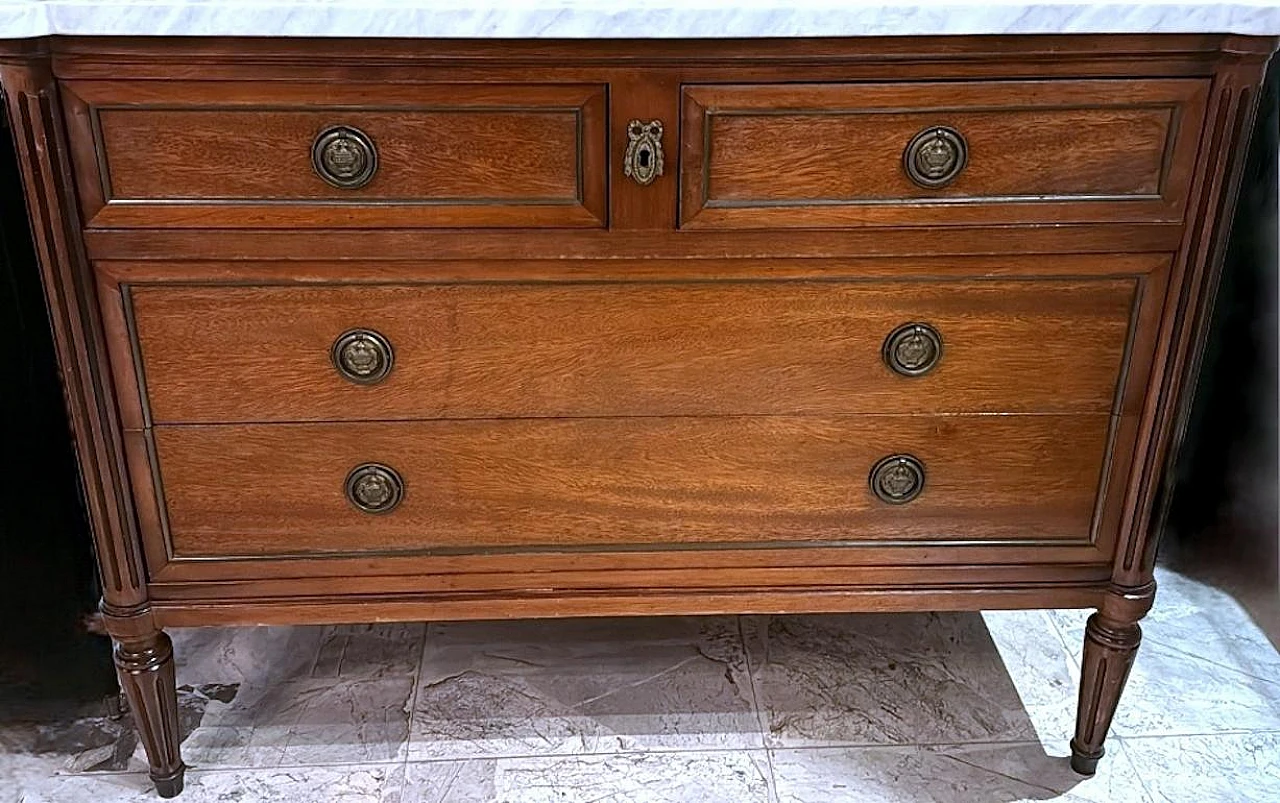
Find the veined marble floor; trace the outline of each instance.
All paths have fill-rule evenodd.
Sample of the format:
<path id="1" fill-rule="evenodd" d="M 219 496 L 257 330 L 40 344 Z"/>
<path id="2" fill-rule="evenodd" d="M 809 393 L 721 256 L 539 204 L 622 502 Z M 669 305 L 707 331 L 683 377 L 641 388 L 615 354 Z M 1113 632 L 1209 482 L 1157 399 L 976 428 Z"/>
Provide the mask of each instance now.
<path id="1" fill-rule="evenodd" d="M 281 801 L 363 803 L 840 803 L 847 801 L 998 803 L 1017 801 L 1280 801 L 1280 655 L 1230 596 L 1163 569 L 1156 606 L 1144 624 L 1145 638 L 1098 775 L 1087 781 L 1069 771 L 1065 757 L 1073 723 L 1084 611 L 539 621 L 175 631 L 188 770 L 184 803 Z M 103 803 L 155 801 L 131 730 L 103 718 L 56 725 L 0 725 L 0 803 Z"/>

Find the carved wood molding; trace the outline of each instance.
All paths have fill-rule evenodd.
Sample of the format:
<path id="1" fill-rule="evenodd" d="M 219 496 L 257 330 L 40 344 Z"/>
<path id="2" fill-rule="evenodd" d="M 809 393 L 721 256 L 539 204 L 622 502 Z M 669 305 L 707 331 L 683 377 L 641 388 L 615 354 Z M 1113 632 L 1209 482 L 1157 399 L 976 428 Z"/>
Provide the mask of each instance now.
<path id="1" fill-rule="evenodd" d="M 1187 223 L 1171 275 L 1160 341 L 1163 345 L 1155 358 L 1129 490 L 1114 566 L 1113 582 L 1122 587 L 1144 587 L 1152 577 L 1156 551 L 1167 520 L 1174 466 L 1186 430 L 1231 227 L 1231 213 L 1238 191 L 1258 100 L 1258 87 L 1266 61 L 1266 54 L 1224 51 L 1214 78 L 1197 159 L 1196 178 L 1188 205 Z"/>
<path id="2" fill-rule="evenodd" d="M 103 582 L 104 610 L 116 616 L 138 611 L 146 606 L 145 567 L 138 547 L 134 512 L 127 478 L 115 397 L 91 271 L 83 248 L 68 152 L 57 94 L 48 56 L 33 45 L 27 58 L 6 57 L 0 64 L 0 78 L 13 127 L 39 266 L 47 299 L 64 396 L 81 475 L 83 493 Z"/>

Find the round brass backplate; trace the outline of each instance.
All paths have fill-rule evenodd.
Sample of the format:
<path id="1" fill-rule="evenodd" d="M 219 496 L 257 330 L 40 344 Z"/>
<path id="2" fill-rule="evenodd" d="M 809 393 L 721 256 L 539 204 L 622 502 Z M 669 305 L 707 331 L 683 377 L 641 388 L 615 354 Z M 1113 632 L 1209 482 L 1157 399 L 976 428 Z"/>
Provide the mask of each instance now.
<path id="1" fill-rule="evenodd" d="M 331 350 L 331 359 L 338 372 L 347 380 L 359 384 L 375 384 L 386 378 L 394 365 L 394 352 L 389 341 L 382 334 L 370 329 L 354 329 L 341 334 L 335 341 Z"/>
<path id="2" fill-rule="evenodd" d="M 316 137 L 312 149 L 312 161 L 315 172 L 330 185 L 343 189 L 357 189 L 369 183 L 377 171 L 378 163 L 377 151 L 371 138 L 361 130 L 350 126 L 334 126 L 325 129 Z"/>
<path id="3" fill-rule="evenodd" d="M 913 500 L 922 493 L 925 483 L 925 470 L 922 462 L 910 454 L 899 454 L 886 457 L 877 462 L 871 471 L 869 479 L 872 492 L 882 501 L 891 504 L 904 504 Z"/>
<path id="4" fill-rule="evenodd" d="M 897 327 L 886 337 L 882 349 L 882 357 L 887 366 L 896 373 L 909 377 L 919 376 L 927 373 L 935 368 L 942 355 L 942 338 L 935 328 L 926 323 L 910 322 Z"/>
<path id="5" fill-rule="evenodd" d="M 911 139 L 903 153 L 903 167 L 909 178 L 919 186 L 929 189 L 941 188 L 953 182 L 966 167 L 968 156 L 968 147 L 964 137 L 956 130 L 942 125 L 922 130 Z"/>
<path id="6" fill-rule="evenodd" d="M 404 496 L 404 484 L 399 474 L 389 466 L 377 463 L 365 463 L 354 468 L 348 475 L 345 482 L 345 492 L 348 499 L 355 507 L 363 512 L 377 514 L 388 513 L 399 505 Z"/>

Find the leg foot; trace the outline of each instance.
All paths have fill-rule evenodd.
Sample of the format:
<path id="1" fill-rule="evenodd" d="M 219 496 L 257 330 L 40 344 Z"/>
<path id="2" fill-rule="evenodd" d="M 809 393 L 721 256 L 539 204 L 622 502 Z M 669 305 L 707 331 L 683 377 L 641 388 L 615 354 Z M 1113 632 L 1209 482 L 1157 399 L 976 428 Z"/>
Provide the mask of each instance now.
<path id="1" fill-rule="evenodd" d="M 115 661 L 121 685 L 126 697 L 150 765 L 150 774 L 160 795 L 167 798 L 177 795 L 182 790 L 184 769 L 179 750 L 180 738 L 174 664 L 171 641 L 166 633 L 158 631 L 139 636 L 119 639 L 115 651 Z"/>
<path id="2" fill-rule="evenodd" d="M 184 779 L 185 767 L 180 767 L 175 774 L 169 777 L 158 777 L 154 774 L 150 775 L 159 796 L 166 799 L 175 797 L 182 792 L 184 785 Z"/>
<path id="3" fill-rule="evenodd" d="M 1098 611 L 1089 618 L 1086 626 L 1081 682 L 1075 736 L 1071 741 L 1071 767 L 1082 775 L 1093 775 L 1104 752 L 1103 744 L 1116 710 L 1141 640 L 1141 631 L 1137 623 L 1148 611 L 1154 596 L 1154 582 L 1138 588 L 1112 588 Z"/>
<path id="4" fill-rule="evenodd" d="M 1105 751 L 1104 749 L 1099 749 L 1096 753 L 1088 754 L 1081 751 L 1073 738 L 1071 745 L 1072 754 L 1070 764 L 1072 770 L 1081 775 L 1092 776 L 1096 773 L 1097 766 Z"/>

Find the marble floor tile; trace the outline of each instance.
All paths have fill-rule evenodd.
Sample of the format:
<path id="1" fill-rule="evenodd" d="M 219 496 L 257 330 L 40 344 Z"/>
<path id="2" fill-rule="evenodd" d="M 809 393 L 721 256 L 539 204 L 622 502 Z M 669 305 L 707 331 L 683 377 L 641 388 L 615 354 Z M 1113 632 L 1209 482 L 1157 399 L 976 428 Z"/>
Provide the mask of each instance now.
<path id="1" fill-rule="evenodd" d="M 3 769 L 11 762 L 30 756 L 50 773 L 69 773 L 145 771 L 147 765 L 145 755 L 131 717 L 86 716 L 74 719 L 31 722 L 0 722 L 0 792 L 3 788 Z M 238 686 L 213 684 L 195 687 L 184 686 L 178 689 L 178 716 L 180 732 L 184 738 L 197 728 L 208 706 L 232 698 Z"/>
<path id="2" fill-rule="evenodd" d="M 1158 644 L 1172 651 L 1179 651 L 1230 670 L 1280 685 L 1280 652 L 1253 621 L 1246 610 L 1225 592 L 1164 567 L 1156 567 L 1158 589 L 1153 607 L 1141 623 L 1145 644 Z M 1057 610 L 1046 612 L 1072 650 L 1078 652 L 1082 643 L 1085 623 L 1092 610 Z"/>
<path id="3" fill-rule="evenodd" d="M 1181 651 L 1171 650 L 1156 642 L 1146 642 L 1140 648 L 1113 725 L 1113 732 L 1123 736 L 1163 736 L 1280 729 L 1280 698 L 1274 684 L 1228 669 Z"/>
<path id="4" fill-rule="evenodd" d="M 1143 640 L 1113 724 L 1113 733 L 1123 736 L 1185 735 L 1280 729 L 1280 655 L 1240 606 L 1222 592 L 1163 568 L 1156 570 L 1159 587 L 1153 609 L 1142 622 Z M 1090 611 L 1051 611 L 1047 614 L 1061 634 L 1077 666 L 1083 650 L 1084 625 Z"/>
<path id="5" fill-rule="evenodd" d="M 408 736 L 410 699 L 413 691 L 412 675 L 365 680 L 311 679 L 287 682 L 264 688 L 245 688 L 229 705 L 209 706 L 201 723 L 182 746 L 188 763 L 200 768 L 231 767 L 262 767 L 403 760 Z"/>
<path id="6" fill-rule="evenodd" d="M 313 626 L 277 627 L 200 628 L 176 628 L 169 631 L 173 641 L 178 685 L 220 684 L 266 684 L 308 677 L 314 665 L 325 628 Z"/>
<path id="7" fill-rule="evenodd" d="M 1009 680 L 1015 687 L 1026 714 L 1043 744 L 1068 740 L 1073 733 L 1078 702 L 1079 670 L 1075 661 L 1045 611 L 989 611 L 982 614 L 983 620 L 1002 661 Z"/>
<path id="8" fill-rule="evenodd" d="M 766 803 L 770 800 L 768 763 L 763 751 L 725 751 L 717 752 L 673 752 L 602 755 L 479 759 L 408 764 L 402 803 L 634 803 Z"/>
<path id="9" fill-rule="evenodd" d="M 173 629 L 172 633 L 179 685 L 224 683 L 257 686 L 310 678 L 370 679 L 390 675 L 414 673 L 419 663 L 426 626 L 422 623 L 388 623 L 368 625 Z"/>
<path id="10" fill-rule="evenodd" d="M 979 745 L 816 748 L 770 751 L 779 803 L 1007 803 L 1042 800 L 1145 803 L 1151 800 L 1119 744 L 1110 752 L 1093 778 L 1082 778 L 1070 770 L 1066 756 L 1047 753 L 1039 743 Z"/>
<path id="11" fill-rule="evenodd" d="M 298 689 L 296 698 L 302 707 L 284 750 L 282 762 L 288 764 L 353 763 L 359 761 L 382 761 L 401 760 L 406 756 L 413 678 L 407 677 L 369 681 L 346 681 Z"/>
<path id="12" fill-rule="evenodd" d="M 1185 652 L 1221 666 L 1274 684 L 1280 700 L 1280 653 L 1243 607 L 1223 591 L 1170 570 L 1158 569 L 1157 574 L 1158 589 L 1155 604 L 1142 623 L 1145 638 L 1148 643 L 1157 643 L 1169 649 Z"/>
<path id="13" fill-rule="evenodd" d="M 1180 649 L 1172 649 L 1157 641 L 1145 639 L 1137 655 L 1113 722 L 1112 733 L 1122 736 L 1168 736 L 1263 730 L 1280 730 L 1280 690 L 1275 683 L 1230 669 Z M 1083 643 L 1073 654 L 1077 664 L 1083 649 Z M 1079 671 L 1077 667 L 1073 672 L 1073 683 L 1078 683 Z"/>
<path id="14" fill-rule="evenodd" d="M 1067 742 L 1073 728 L 1084 621 L 1090 611 L 535 621 L 175 631 L 186 761 L 193 767 L 182 802 L 571 803 L 605 800 L 644 803 L 839 803 L 843 801 L 998 803 L 1039 800 L 1207 803 L 1280 799 L 1280 657 L 1238 606 L 1218 590 L 1161 569 L 1157 604 L 1144 624 L 1145 639 L 1097 777 L 1082 780 L 1066 766 Z M 0 725 L 0 803 L 135 803 L 156 801 L 128 723 L 95 718 L 53 725 Z"/>
<path id="15" fill-rule="evenodd" d="M 1087 619 L 1093 613 L 1095 609 L 1052 609 L 1044 611 L 1046 616 L 1057 630 L 1063 642 L 1073 654 L 1077 662 L 1084 635 Z"/>
<path id="16" fill-rule="evenodd" d="M 771 746 L 784 747 L 842 744 L 904 744 L 1034 740 L 1038 736 L 980 614 L 878 614 L 794 617 L 749 617 L 743 622 L 754 681 Z"/>
<path id="17" fill-rule="evenodd" d="M 285 769 L 187 772 L 185 791 L 176 799 L 182 803 L 366 803 L 398 803 L 403 781 L 403 765 L 289 768 Z M 22 792 L 21 803 L 156 803 L 158 799 L 146 774 L 129 773 L 125 774 L 104 774 L 51 777 L 28 785 Z"/>
<path id="18" fill-rule="evenodd" d="M 183 759 L 189 766 L 199 768 L 268 768 L 281 766 L 291 726 L 283 723 L 279 726 L 261 725 L 256 727 L 247 725 L 233 726 L 203 725 L 195 729 L 181 745 Z"/>
<path id="19" fill-rule="evenodd" d="M 653 619 L 565 620 L 433 624 L 429 630 L 413 714 L 409 760 L 572 753 L 601 753 L 648 750 L 762 747 L 737 621 L 733 618 L 672 618 Z"/>
<path id="20" fill-rule="evenodd" d="M 1138 773 L 1158 803 L 1169 801 L 1196 803 L 1274 803 L 1280 799 L 1280 733 L 1229 734 L 1164 738 L 1139 738 L 1126 740 L 1126 748 Z"/>
<path id="21" fill-rule="evenodd" d="M 211 701 L 182 748 L 189 764 L 204 768 L 263 767 L 403 759 L 407 740 L 410 702 L 426 629 L 425 624 L 380 624 L 346 626 L 212 630 L 205 644 L 191 638 L 178 655 L 180 673 L 237 681 L 234 695 L 224 701 Z M 182 664 L 188 652 L 194 665 Z"/>
<path id="22" fill-rule="evenodd" d="M 425 623 L 395 623 L 389 624 L 331 626 L 324 628 L 310 678 L 374 678 L 415 674 L 419 666 L 427 627 Z"/>
<path id="23" fill-rule="evenodd" d="M 30 793 L 34 789 L 42 789 L 59 782 L 59 778 L 66 775 L 66 766 L 75 756 L 62 753 L 49 753 L 38 748 L 38 737 L 31 728 L 12 723 L 0 723 L 0 803 L 24 803 L 32 799 Z"/>

